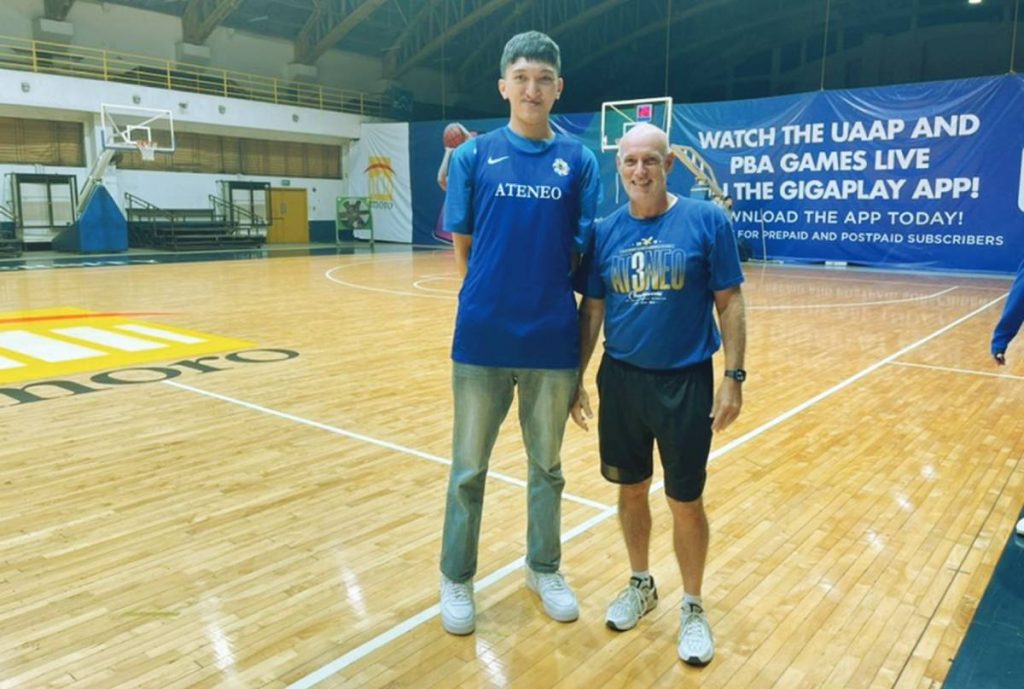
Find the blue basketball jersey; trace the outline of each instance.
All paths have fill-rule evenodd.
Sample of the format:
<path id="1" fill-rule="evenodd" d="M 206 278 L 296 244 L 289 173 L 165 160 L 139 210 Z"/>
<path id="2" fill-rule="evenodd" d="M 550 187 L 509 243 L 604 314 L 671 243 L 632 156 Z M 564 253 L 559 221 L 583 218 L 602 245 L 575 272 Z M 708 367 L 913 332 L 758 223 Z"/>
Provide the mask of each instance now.
<path id="1" fill-rule="evenodd" d="M 733 230 L 723 210 L 709 202 L 677 197 L 676 203 L 661 216 L 643 219 L 631 217 L 628 203 L 597 224 L 594 239 L 594 251 L 588 256 L 580 276 L 580 291 L 588 297 L 605 299 L 605 350 L 609 356 L 641 368 L 662 370 L 683 368 L 709 359 L 720 346 L 721 338 L 713 315 L 714 293 L 741 284 L 743 277 Z"/>
<path id="2" fill-rule="evenodd" d="M 560 134 L 548 142 L 527 141 L 504 127 L 471 140 L 455 151 L 450 171 L 446 216 L 449 231 L 473 235 L 467 274 L 461 289 L 451 358 L 461 363 L 510 368 L 578 368 L 579 346 L 576 306 L 571 281 L 572 258 L 580 230 L 583 173 L 596 171 L 596 158 L 577 141 Z"/>

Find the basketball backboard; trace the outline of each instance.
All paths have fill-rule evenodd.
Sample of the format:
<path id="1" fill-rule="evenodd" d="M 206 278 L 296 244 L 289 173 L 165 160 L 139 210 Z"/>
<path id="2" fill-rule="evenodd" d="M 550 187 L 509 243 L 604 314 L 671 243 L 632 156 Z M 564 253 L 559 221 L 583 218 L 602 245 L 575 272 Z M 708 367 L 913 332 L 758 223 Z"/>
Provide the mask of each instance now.
<path id="1" fill-rule="evenodd" d="M 660 97 L 606 102 L 602 103 L 601 116 L 601 151 L 618 150 L 618 142 L 631 128 L 645 122 L 652 124 L 662 129 L 670 136 L 672 105 L 672 97 Z"/>
<path id="2" fill-rule="evenodd" d="M 101 122 L 103 129 L 103 145 L 105 149 L 128 150 L 139 150 L 143 147 L 155 152 L 171 153 L 175 150 L 173 118 L 171 111 L 167 110 L 127 106 L 102 104 L 101 109 Z"/>

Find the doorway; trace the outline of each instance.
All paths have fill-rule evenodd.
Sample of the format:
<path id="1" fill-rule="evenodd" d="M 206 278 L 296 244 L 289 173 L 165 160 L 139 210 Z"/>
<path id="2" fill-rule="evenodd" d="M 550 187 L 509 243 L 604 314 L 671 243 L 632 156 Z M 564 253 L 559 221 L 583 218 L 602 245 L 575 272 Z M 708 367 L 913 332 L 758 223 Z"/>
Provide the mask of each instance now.
<path id="1" fill-rule="evenodd" d="M 272 188 L 270 192 L 271 206 L 271 223 L 267 238 L 267 243 L 288 243 L 309 244 L 308 202 L 306 189 L 280 188 Z"/>
<path id="2" fill-rule="evenodd" d="M 243 225 L 265 225 L 270 216 L 269 210 L 270 202 L 270 184 L 263 182 L 250 182 L 226 181 L 224 197 L 228 204 L 229 215 L 228 219 L 232 224 Z"/>
<path id="3" fill-rule="evenodd" d="M 77 203 L 77 178 L 73 175 L 19 174 L 13 176 L 13 195 L 16 232 L 21 233 L 24 243 L 50 242 L 54 237 L 76 221 L 75 210 Z"/>

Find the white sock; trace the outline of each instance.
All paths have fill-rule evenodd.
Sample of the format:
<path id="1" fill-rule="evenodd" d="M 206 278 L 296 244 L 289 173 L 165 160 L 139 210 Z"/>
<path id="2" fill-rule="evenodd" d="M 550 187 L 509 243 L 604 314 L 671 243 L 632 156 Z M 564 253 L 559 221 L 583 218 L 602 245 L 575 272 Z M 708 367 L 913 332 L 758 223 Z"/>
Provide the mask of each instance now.
<path id="1" fill-rule="evenodd" d="M 684 593 L 683 604 L 684 609 L 687 605 L 695 604 L 703 610 L 704 606 L 703 605 L 701 596 L 694 596 L 688 593 Z"/>
<path id="2" fill-rule="evenodd" d="M 633 571 L 631 576 L 638 579 L 643 582 L 649 582 L 653 581 L 653 577 L 651 575 L 649 569 L 641 572 Z"/>

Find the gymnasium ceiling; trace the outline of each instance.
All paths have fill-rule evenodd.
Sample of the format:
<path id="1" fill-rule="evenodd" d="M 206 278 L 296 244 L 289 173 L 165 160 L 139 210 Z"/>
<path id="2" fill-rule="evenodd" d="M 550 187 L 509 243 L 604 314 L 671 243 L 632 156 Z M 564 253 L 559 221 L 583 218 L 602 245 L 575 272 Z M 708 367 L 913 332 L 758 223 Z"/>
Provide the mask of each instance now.
<path id="1" fill-rule="evenodd" d="M 829 60 L 883 38 L 889 51 L 894 43 L 905 43 L 906 49 L 892 52 L 911 62 L 891 71 L 895 81 L 918 81 L 973 76 L 972 71 L 991 74 L 1008 71 L 1014 19 L 1022 0 L 984 0 L 974 5 L 965 0 L 105 0 L 109 2 L 182 17 L 184 40 L 202 44 L 218 25 L 294 42 L 297 62 L 312 63 L 327 50 L 340 49 L 383 59 L 386 75 L 406 85 L 414 68 L 445 69 L 445 91 L 448 104 L 480 103 L 477 112 L 505 111 L 495 94 L 498 58 L 505 40 L 515 32 L 532 28 L 548 32 L 561 45 L 567 89 L 560 110 L 594 110 L 602 100 L 672 94 L 677 100 L 702 101 L 765 96 L 818 89 L 882 85 L 887 70 L 862 74 L 837 58 L 829 71 Z M 917 34 L 933 35 L 945 26 L 951 37 L 963 32 L 982 43 L 991 65 L 968 59 L 958 71 L 956 59 L 938 60 L 926 53 L 935 46 L 914 40 Z M 76 0 L 44 0 L 48 16 L 62 19 Z M 965 53 L 975 49 L 962 41 L 949 41 L 948 51 Z M 1018 36 L 1016 65 L 1020 70 L 1022 41 Z M 820 55 L 828 56 L 823 80 Z"/>

